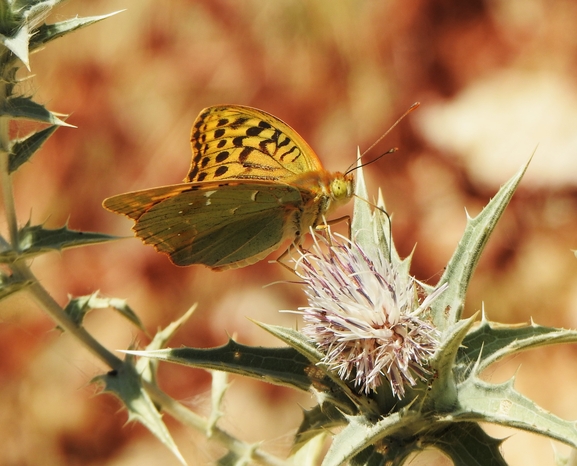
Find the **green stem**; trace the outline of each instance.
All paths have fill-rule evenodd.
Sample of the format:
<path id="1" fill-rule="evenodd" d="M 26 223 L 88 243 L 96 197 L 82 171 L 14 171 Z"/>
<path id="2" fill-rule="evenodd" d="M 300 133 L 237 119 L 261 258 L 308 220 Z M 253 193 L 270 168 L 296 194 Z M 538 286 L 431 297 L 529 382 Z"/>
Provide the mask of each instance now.
<path id="1" fill-rule="evenodd" d="M 18 230 L 17 221 L 11 176 L 9 172 L 9 150 L 10 146 L 9 129 L 10 118 L 3 115 L 0 119 L 0 181 L 2 185 L 2 192 L 4 204 L 6 219 L 8 226 L 10 244 L 16 252 L 18 249 Z M 6 89 L 6 84 L 0 84 L 0 100 L 7 100 Z"/>
<path id="2" fill-rule="evenodd" d="M 148 394 L 153 401 L 160 406 L 162 411 L 167 413 L 182 423 L 207 434 L 208 424 L 206 419 L 196 414 L 177 402 L 161 390 L 155 385 L 143 380 L 143 384 Z M 272 455 L 257 449 L 258 445 L 251 445 L 241 441 L 214 425 L 211 430 L 211 439 L 225 446 L 229 451 L 233 452 L 242 458 L 251 458 L 251 464 L 257 463 L 272 466 L 287 466 L 287 462 L 283 461 Z"/>
<path id="3" fill-rule="evenodd" d="M 28 266 L 23 262 L 15 262 L 11 267 L 13 274 L 23 281 L 29 281 L 33 284 L 28 288 L 33 298 L 43 310 L 47 312 L 60 327 L 74 336 L 95 355 L 113 369 L 120 369 L 123 361 L 106 349 L 83 328 L 75 324 L 47 291 L 38 281 Z M 10 138 L 9 129 L 11 118 L 7 116 L 0 116 L 0 180 L 7 224 L 9 232 L 9 242 L 12 249 L 17 252 L 19 248 L 18 227 L 12 183 L 12 178 L 9 171 Z M 9 92 L 6 80 L 0 80 L 0 101 L 6 102 L 9 97 Z M 5 245 L 6 242 L 3 237 L 0 243 Z M 6 62 L 2 59 L 1 63 L 6 66 Z M 5 69 L 4 74 L 9 74 Z"/>
<path id="4" fill-rule="evenodd" d="M 89 350 L 112 369 L 118 370 L 122 367 L 123 361 L 109 351 L 96 340 L 82 327 L 75 324 L 64 311 L 62 308 L 39 282 L 27 265 L 21 263 L 17 263 L 12 266 L 13 273 L 24 281 L 31 281 L 32 285 L 27 288 L 32 297 L 45 312 L 50 315 L 57 325 L 75 337 Z"/>

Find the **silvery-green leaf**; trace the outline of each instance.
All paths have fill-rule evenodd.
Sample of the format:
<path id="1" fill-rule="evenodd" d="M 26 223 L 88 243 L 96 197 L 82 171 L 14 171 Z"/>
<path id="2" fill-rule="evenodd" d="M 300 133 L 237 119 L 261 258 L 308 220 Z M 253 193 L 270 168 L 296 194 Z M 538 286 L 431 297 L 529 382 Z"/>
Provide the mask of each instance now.
<path id="1" fill-rule="evenodd" d="M 470 368 L 461 376 L 466 376 L 470 370 L 474 367 L 478 375 L 490 365 L 506 357 L 528 349 L 563 343 L 577 343 L 577 331 L 573 330 L 544 327 L 533 323 L 529 325 L 517 326 L 503 325 L 489 322 L 483 317 L 481 324 L 466 336 L 459 351 L 458 364 Z M 470 363 L 477 361 L 475 365 Z"/>
<path id="2" fill-rule="evenodd" d="M 20 166 L 30 159 L 35 152 L 39 150 L 44 143 L 59 127 L 58 125 L 52 125 L 44 129 L 34 133 L 23 139 L 17 140 L 12 144 L 9 156 L 9 172 L 12 173 L 16 171 Z"/>
<path id="3" fill-rule="evenodd" d="M 19 251 L 8 249 L 0 252 L 0 263 L 10 263 L 20 259 L 28 258 L 51 251 L 61 250 L 69 248 L 101 243 L 118 239 L 119 238 L 100 233 L 86 232 L 71 230 L 66 226 L 56 229 L 46 229 L 39 225 L 26 225 L 19 230 Z"/>
<path id="4" fill-rule="evenodd" d="M 386 437 L 393 437 L 404 429 L 413 425 L 416 420 L 420 419 L 420 414 L 403 409 L 399 412 L 394 413 L 375 421 L 372 419 L 361 416 L 350 417 L 348 425 L 333 437 L 333 441 L 321 466 L 339 466 L 347 462 L 366 449 L 374 445 Z"/>
<path id="5" fill-rule="evenodd" d="M 16 278 L 12 275 L 7 275 L 3 273 L 0 273 L 0 300 L 5 298 L 30 286 L 34 282 L 29 280 L 23 280 Z"/>
<path id="6" fill-rule="evenodd" d="M 465 231 L 439 282 L 440 284 L 448 283 L 449 287 L 431 306 L 434 323 L 441 331 L 460 319 L 464 304 L 465 295 L 475 268 L 486 244 L 497 223 L 511 199 L 529 164 L 530 160 L 526 165 L 505 184 L 476 218 L 469 217 Z"/>
<path id="7" fill-rule="evenodd" d="M 123 10 L 108 14 L 82 18 L 75 18 L 52 24 L 44 24 L 40 26 L 30 40 L 30 44 L 29 46 L 31 51 L 36 49 L 51 41 L 76 30 L 90 25 L 119 13 Z"/>
<path id="8" fill-rule="evenodd" d="M 215 464 L 218 466 L 251 466 L 252 462 L 252 457 L 249 455 L 241 455 L 236 452 L 229 451 L 227 454 L 217 460 Z"/>
<path id="9" fill-rule="evenodd" d="M 100 296 L 98 292 L 93 293 L 93 294 L 70 299 L 64 310 L 67 315 L 78 325 L 81 325 L 86 314 L 90 311 L 96 309 L 103 309 L 110 308 L 115 310 L 125 317 L 140 329 L 144 330 L 142 323 L 134 311 L 127 305 L 126 300 L 117 298 L 107 298 Z"/>
<path id="10" fill-rule="evenodd" d="M 211 437 L 218 421 L 223 414 L 222 408 L 221 408 L 224 396 L 229 386 L 228 381 L 228 376 L 226 372 L 218 371 L 211 371 L 212 376 L 211 399 L 211 411 L 208 419 L 207 420 L 207 427 L 206 432 L 208 437 Z"/>
<path id="11" fill-rule="evenodd" d="M 309 374 L 320 373 L 315 377 L 328 389 L 339 396 L 331 401 L 337 404 L 344 402 L 341 394 L 350 400 L 363 412 L 374 412 L 376 408 L 375 403 L 370 398 L 359 395 L 343 380 L 339 377 L 337 373 L 328 369 L 327 367 L 320 363 L 324 355 L 318 350 L 316 346 L 305 337 L 302 333 L 292 329 L 283 327 L 258 323 L 259 326 L 283 341 L 309 360 L 312 365 L 308 370 Z M 344 404 L 342 409 L 345 409 Z"/>
<path id="12" fill-rule="evenodd" d="M 476 423 L 461 422 L 448 424 L 446 428 L 434 435 L 429 435 L 423 439 L 423 447 L 430 446 L 441 451 L 450 458 L 454 466 L 508 466 L 500 451 L 502 441 L 491 437 Z"/>
<path id="13" fill-rule="evenodd" d="M 29 54 L 28 43 L 30 35 L 27 23 L 23 23 L 19 29 L 11 36 L 6 36 L 0 33 L 0 43 L 10 50 L 14 55 L 20 59 L 25 66 L 29 69 Z"/>
<path id="14" fill-rule="evenodd" d="M 346 424 L 346 417 L 341 410 L 331 403 L 318 404 L 309 410 L 303 410 L 303 420 L 299 427 L 295 437 L 294 448 L 298 450 L 314 438 L 332 429 Z"/>
<path id="15" fill-rule="evenodd" d="M 452 409 L 455 405 L 457 401 L 457 390 L 454 371 L 455 362 L 458 352 L 467 333 L 475 322 L 476 315 L 464 320 L 462 320 L 448 329 L 446 334 L 442 338 L 440 345 L 435 354 L 429 363 L 435 374 L 430 388 L 430 392 L 426 394 L 426 402 L 430 409 L 442 412 Z"/>
<path id="16" fill-rule="evenodd" d="M 317 466 L 318 464 L 324 449 L 325 441 L 328 435 L 328 430 L 325 430 L 310 438 L 299 447 L 289 458 L 293 465 L 298 466 Z"/>
<path id="17" fill-rule="evenodd" d="M 95 377 L 91 382 L 103 384 L 104 392 L 113 394 L 118 397 L 127 409 L 130 421 L 138 421 L 150 430 L 173 454 L 182 464 L 186 464 L 163 421 L 160 414 L 144 388 L 143 388 L 140 376 L 136 371 L 131 358 L 127 357 L 120 370 L 111 371 L 106 374 Z"/>
<path id="18" fill-rule="evenodd" d="M 146 347 L 147 351 L 155 350 L 165 348 L 167 344 L 174 335 L 192 315 L 196 308 L 196 304 L 190 308 L 180 318 L 173 322 L 163 329 L 159 330 L 154 336 L 152 340 Z M 140 358 L 136 364 L 137 371 L 142 375 L 143 379 L 152 382 L 156 381 L 156 375 L 158 364 L 158 360 L 149 358 Z"/>
<path id="19" fill-rule="evenodd" d="M 539 407 L 533 401 L 513 389 L 514 378 L 502 384 L 492 384 L 472 376 L 459 384 L 458 391 L 459 402 L 458 409 L 451 413 L 452 419 L 473 422 L 487 422 L 515 428 L 542 435 L 577 448 L 577 428 L 574 421 L 566 421 Z"/>
<path id="20" fill-rule="evenodd" d="M 309 376 L 311 364 L 307 359 L 292 348 L 276 348 L 252 347 L 239 344 L 231 339 L 226 345 L 216 348 L 205 349 L 201 348 L 181 348 L 147 351 L 126 351 L 129 353 L 144 357 L 157 359 L 194 367 L 239 374 L 276 384 L 304 390 L 308 390 L 312 382 Z"/>
<path id="21" fill-rule="evenodd" d="M 45 107 L 26 97 L 18 97 L 12 97 L 0 102 L 0 115 L 9 116 L 16 119 L 22 119 L 62 126 L 75 127 L 57 117 L 55 113 L 48 111 Z"/>

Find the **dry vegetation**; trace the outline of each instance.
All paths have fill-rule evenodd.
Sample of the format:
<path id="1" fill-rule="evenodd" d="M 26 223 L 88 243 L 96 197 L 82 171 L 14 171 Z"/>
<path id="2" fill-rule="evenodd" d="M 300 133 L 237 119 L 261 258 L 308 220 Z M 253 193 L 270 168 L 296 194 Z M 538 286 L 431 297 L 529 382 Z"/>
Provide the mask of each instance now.
<path id="1" fill-rule="evenodd" d="M 259 107 L 289 122 L 315 149 L 328 169 L 345 169 L 354 159 L 357 145 L 365 149 L 416 100 L 423 104 L 371 153 L 374 157 L 396 145 L 400 151 L 365 169 L 368 186 L 375 197 L 380 186 L 394 221 L 393 235 L 402 255 L 408 255 L 416 244 L 412 272 L 420 279 L 435 283 L 466 225 L 464 208 L 474 215 L 537 148 L 534 162 L 487 249 L 470 289 L 468 315 L 484 306 L 491 319 L 506 322 L 534 321 L 548 326 L 577 327 L 577 261 L 569 249 L 577 247 L 577 61 L 577 3 L 572 1 L 518 0 L 325 1 L 127 0 L 74 0 L 55 10 L 56 18 L 102 14 L 126 7 L 126 12 L 60 40 L 32 58 L 33 80 L 24 83 L 25 90 L 53 110 L 72 114 L 68 120 L 79 129 L 60 128 L 39 154 L 16 174 L 15 187 L 20 221 L 29 218 L 55 228 L 68 220 L 71 228 L 129 235 L 130 221 L 102 210 L 102 199 L 121 192 L 179 182 L 189 169 L 189 128 L 200 109 L 211 104 L 234 103 Z M 3 443 L 0 465 L 120 465 L 177 464 L 141 425 L 125 425 L 126 417 L 115 398 L 95 395 L 89 380 L 105 369 L 67 335 L 61 335 L 24 295 L 2 302 L 0 309 L 0 433 Z M 172 344 L 211 347 L 225 343 L 228 331 L 244 344 L 278 344 L 246 318 L 295 326 L 295 316 L 277 312 L 304 304 L 304 296 L 296 285 L 262 286 L 291 277 L 280 266 L 263 262 L 241 270 L 215 273 L 201 267 L 179 268 L 134 238 L 75 250 L 36 259 L 33 270 L 63 305 L 68 295 L 84 295 L 99 289 L 105 295 L 126 298 L 153 334 L 198 301 L 198 311 Z M 233 378 L 223 426 L 250 442 L 262 439 L 272 452 L 286 452 L 301 416 L 297 406 L 310 404 L 309 397 L 264 384 Z M 492 381 L 505 380 L 522 364 L 516 380 L 519 390 L 564 419 L 577 419 L 575 347 L 558 347 L 525 354 L 487 375 Z M 210 379 L 204 372 L 164 365 L 160 372 L 161 385 L 169 394 L 200 410 L 207 400 Z M 148 339 L 112 313 L 99 311 L 87 317 L 87 327 L 108 347 L 122 349 Z M 504 443 L 505 456 L 512 465 L 552 464 L 554 456 L 549 440 L 518 433 Z M 217 447 L 167 421 L 190 464 L 208 464 L 220 454 Z M 514 432 L 494 429 L 489 432 L 504 437 Z"/>

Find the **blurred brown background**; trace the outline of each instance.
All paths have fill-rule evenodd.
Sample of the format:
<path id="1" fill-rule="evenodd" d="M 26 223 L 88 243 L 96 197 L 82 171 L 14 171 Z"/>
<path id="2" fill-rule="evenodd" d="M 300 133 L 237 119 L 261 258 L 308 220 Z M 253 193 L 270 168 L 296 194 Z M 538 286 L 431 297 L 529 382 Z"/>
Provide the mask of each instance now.
<path id="1" fill-rule="evenodd" d="M 198 112 L 207 105 L 232 103 L 259 107 L 285 120 L 309 142 L 329 169 L 342 171 L 354 161 L 357 146 L 365 150 L 416 100 L 423 104 L 370 153 L 374 157 L 396 145 L 400 150 L 365 169 L 371 197 L 381 188 L 394 221 L 393 236 L 403 257 L 416 246 L 412 272 L 420 279 L 435 284 L 463 232 L 466 210 L 473 216 L 535 151 L 528 173 L 489 244 L 471 285 L 466 313 L 484 308 L 491 320 L 512 323 L 531 321 L 548 326 L 577 327 L 577 261 L 569 249 L 576 248 L 577 204 L 577 3 L 570 0 L 423 0 L 419 1 L 229 0 L 75 0 L 55 9 L 50 21 L 128 9 L 117 16 L 58 40 L 31 58 L 33 80 L 23 83 L 23 91 L 55 111 L 71 114 L 68 120 L 79 129 L 60 128 L 39 154 L 15 175 L 17 207 L 22 225 L 27 220 L 57 228 L 68 220 L 71 228 L 129 235 L 132 222 L 103 210 L 101 200 L 116 193 L 180 182 L 190 163 L 189 130 Z M 89 380 L 106 369 L 67 335 L 61 335 L 24 294 L 0 303 L 0 437 L 3 441 L 0 465 L 146 465 L 178 463 L 142 426 L 126 423 L 126 415 L 113 397 L 97 395 Z M 277 313 L 306 303 L 297 285 L 262 285 L 291 278 L 280 266 L 263 262 L 245 269 L 216 273 L 202 267 L 178 268 L 138 240 L 130 239 L 36 258 L 33 265 L 40 280 L 63 306 L 69 295 L 84 295 L 100 289 L 104 295 L 126 298 L 152 333 L 171 322 L 197 301 L 200 307 L 172 344 L 208 347 L 224 344 L 229 333 L 245 344 L 274 345 L 279 343 L 247 319 L 296 326 L 295 315 Z M 285 456 L 300 418 L 299 405 L 311 405 L 311 396 L 232 376 L 221 426 L 246 441 L 264 440 L 266 450 Z M 516 375 L 518 389 L 546 409 L 566 419 L 577 419 L 575 346 L 535 350 L 503 363 L 485 376 L 494 383 Z M 206 414 L 211 379 L 202 371 L 162 365 L 160 381 L 167 393 Z M 568 448 L 521 432 L 488 427 L 493 436 L 510 437 L 503 446 L 505 457 L 512 465 L 553 464 L 555 448 L 566 454 Z M 110 311 L 95 311 L 87 317 L 86 327 L 110 349 L 120 349 L 149 340 Z M 222 453 L 219 447 L 165 417 L 189 464 L 209 464 Z M 432 456 L 423 456 L 412 464 L 431 464 Z"/>

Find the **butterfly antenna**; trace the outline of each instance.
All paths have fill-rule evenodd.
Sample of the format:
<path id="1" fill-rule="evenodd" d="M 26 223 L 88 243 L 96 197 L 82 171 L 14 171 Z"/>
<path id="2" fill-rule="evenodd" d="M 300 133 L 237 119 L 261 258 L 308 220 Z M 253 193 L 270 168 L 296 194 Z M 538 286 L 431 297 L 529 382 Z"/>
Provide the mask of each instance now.
<path id="1" fill-rule="evenodd" d="M 407 115 L 416 109 L 420 106 L 420 102 L 414 102 L 409 109 L 405 111 L 387 131 L 381 136 L 367 149 L 360 155 L 359 159 L 363 157 L 370 151 L 392 131 Z M 350 168 L 346 170 L 345 174 L 348 174 L 356 169 L 374 162 L 386 155 L 394 152 L 399 149 L 394 148 L 382 154 L 378 157 L 370 161 L 359 166 L 352 166 L 359 162 L 358 161 L 352 164 Z"/>

